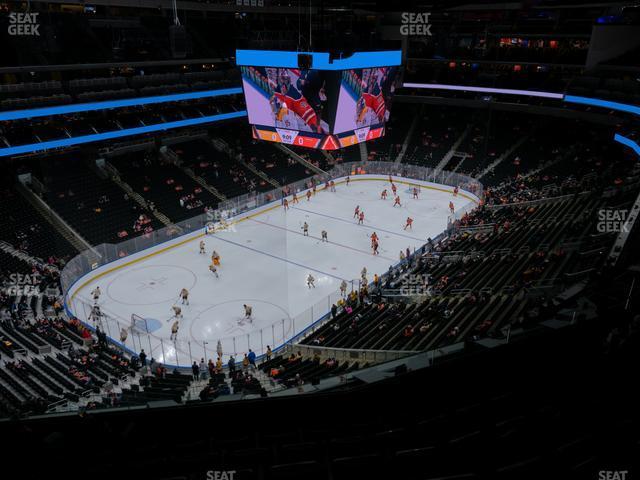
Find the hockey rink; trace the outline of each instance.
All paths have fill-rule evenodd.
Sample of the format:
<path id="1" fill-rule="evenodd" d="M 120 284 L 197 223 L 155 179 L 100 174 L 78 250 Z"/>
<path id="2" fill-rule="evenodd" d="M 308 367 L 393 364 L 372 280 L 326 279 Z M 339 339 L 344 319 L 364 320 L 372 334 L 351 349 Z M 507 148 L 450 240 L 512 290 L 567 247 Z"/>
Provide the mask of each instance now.
<path id="1" fill-rule="evenodd" d="M 96 326 L 89 316 L 92 300 L 91 292 L 98 286 L 102 292 L 98 303 L 104 316 L 101 323 L 111 338 L 119 341 L 121 328 L 127 328 L 129 333 L 124 346 L 137 353 L 143 348 L 149 357 L 170 365 L 189 366 L 193 360 L 217 358 L 217 343 L 221 344 L 225 364 L 232 353 L 239 362 L 250 347 L 259 356 L 270 346 L 274 350 L 327 314 L 333 302 L 339 299 L 339 288 L 343 279 L 357 288 L 361 270 L 366 266 L 370 283 L 374 274 L 382 274 L 400 261 L 400 251 L 419 248 L 446 228 L 450 200 L 457 210 L 473 208 L 479 199 L 464 190 L 454 197 L 451 187 L 405 179 L 395 179 L 402 206 L 394 206 L 389 182 L 375 174 L 351 179 L 350 185 L 336 181 L 336 193 L 321 189 L 309 201 L 299 193 L 299 202 L 285 211 L 278 202 L 233 219 L 226 230 L 206 235 L 202 232 L 192 233 L 103 266 L 77 280 L 67 293 L 67 309 L 89 325 Z M 177 304 L 183 309 L 177 340 L 170 340 L 173 317 L 172 306 Z M 220 255 L 219 279 L 210 271 L 211 255 L 214 250 Z M 379 256 L 372 255 L 370 235 L 375 231 L 379 238 Z M 356 205 L 365 213 L 364 225 L 358 225 L 353 215 Z M 182 287 L 189 290 L 189 305 L 183 305 L 178 297 Z M 131 314 L 145 320 L 132 330 Z M 252 320 L 245 319 L 244 304 L 253 308 Z M 411 189 L 420 184 L 419 199 L 412 199 Z M 306 286 L 309 273 L 315 278 L 315 289 Z M 414 219 L 412 229 L 404 229 L 407 216 Z M 199 253 L 199 240 L 206 242 L 206 254 Z M 381 201 L 380 194 L 386 187 L 390 198 Z M 302 224 L 309 224 L 309 236 L 303 236 Z M 321 242 L 321 230 L 327 230 L 328 242 Z"/>

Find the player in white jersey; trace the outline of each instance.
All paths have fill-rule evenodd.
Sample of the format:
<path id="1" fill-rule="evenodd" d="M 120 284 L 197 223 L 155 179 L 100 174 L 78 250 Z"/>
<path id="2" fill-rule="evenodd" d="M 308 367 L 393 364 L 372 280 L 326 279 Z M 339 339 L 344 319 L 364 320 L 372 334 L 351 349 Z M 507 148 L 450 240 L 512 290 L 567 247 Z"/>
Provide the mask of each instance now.
<path id="1" fill-rule="evenodd" d="M 245 315 L 245 319 L 248 319 L 251 323 L 252 321 L 252 306 L 245 304 L 242 306 L 244 307 Z"/>
<path id="2" fill-rule="evenodd" d="M 171 307 L 171 311 L 172 309 L 174 315 L 169 319 L 168 318 L 167 323 L 170 319 L 174 318 L 179 319 L 183 317 L 181 307 L 177 306 L 178 305 L 174 305 Z"/>
<path id="3" fill-rule="evenodd" d="M 94 303 L 96 303 L 98 302 L 102 292 L 101 291 L 99 286 L 96 286 L 96 287 L 91 293 L 93 297 Z"/>
<path id="4" fill-rule="evenodd" d="M 205 243 L 202 239 L 199 243 L 199 253 L 202 254 L 206 254 L 205 245 Z"/>
<path id="5" fill-rule="evenodd" d="M 340 287 L 341 296 L 346 296 L 347 287 L 348 285 L 346 281 L 347 280 L 342 280 Z"/>
<path id="6" fill-rule="evenodd" d="M 93 321 L 95 325 L 101 325 L 101 321 L 103 315 L 99 306 L 98 305 L 94 305 L 91 310 L 90 314 L 89 315 L 89 320 Z"/>
<path id="7" fill-rule="evenodd" d="M 180 292 L 180 293 L 179 297 L 182 299 L 182 303 L 183 305 L 185 304 L 189 305 L 189 299 L 188 301 L 189 291 L 185 288 L 183 288 Z"/>
<path id="8" fill-rule="evenodd" d="M 179 328 L 179 322 L 177 319 L 172 325 L 171 329 L 171 333 L 170 340 L 174 341 L 177 340 L 177 336 Z"/>
<path id="9" fill-rule="evenodd" d="M 309 289 L 313 287 L 314 289 L 315 287 L 315 279 L 312 274 L 309 274 L 307 278 L 307 285 Z"/>

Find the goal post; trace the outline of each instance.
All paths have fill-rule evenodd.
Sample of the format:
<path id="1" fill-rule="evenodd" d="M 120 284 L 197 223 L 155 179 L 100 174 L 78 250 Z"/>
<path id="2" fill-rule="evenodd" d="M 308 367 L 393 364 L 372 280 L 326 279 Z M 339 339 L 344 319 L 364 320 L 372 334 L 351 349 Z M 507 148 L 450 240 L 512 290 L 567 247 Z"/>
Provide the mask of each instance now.
<path id="1" fill-rule="evenodd" d="M 135 314 L 131 314 L 131 323 L 130 328 L 132 332 L 149 334 L 148 324 L 146 319 L 140 316 Z"/>

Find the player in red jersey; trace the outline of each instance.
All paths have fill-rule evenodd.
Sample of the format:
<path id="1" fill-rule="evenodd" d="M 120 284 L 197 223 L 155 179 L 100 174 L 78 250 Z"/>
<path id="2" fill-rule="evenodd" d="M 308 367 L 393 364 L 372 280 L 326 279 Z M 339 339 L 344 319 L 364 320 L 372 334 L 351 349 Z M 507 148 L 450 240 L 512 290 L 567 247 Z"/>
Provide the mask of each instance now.
<path id="1" fill-rule="evenodd" d="M 363 224 L 364 218 L 364 213 L 362 210 L 359 214 L 358 219 L 358 224 Z"/>
<path id="2" fill-rule="evenodd" d="M 285 198 L 284 197 L 283 204 L 284 209 L 286 212 L 289 208 L 289 203 L 287 199 Z"/>
<path id="3" fill-rule="evenodd" d="M 370 237 L 373 245 L 373 243 L 378 241 L 378 237 L 376 232 L 374 231 Z"/>
<path id="4" fill-rule="evenodd" d="M 370 81 L 366 92 L 362 93 L 357 105 L 358 121 L 362 122 L 366 110 L 369 109 L 374 112 L 379 122 L 383 122 L 385 119 L 386 109 L 385 100 L 380 86 L 376 80 L 372 77 Z"/>
<path id="5" fill-rule="evenodd" d="M 360 209 L 359 205 L 357 206 L 356 207 L 354 211 L 354 218 L 358 218 L 358 217 L 360 213 Z"/>
<path id="6" fill-rule="evenodd" d="M 392 183 L 391 186 L 392 191 L 394 196 L 396 196 L 397 190 L 397 189 L 396 185 Z"/>
<path id="7" fill-rule="evenodd" d="M 413 219 L 411 217 L 407 217 L 406 224 L 404 228 L 404 230 L 407 230 L 407 228 L 412 229 L 412 227 Z"/>
<path id="8" fill-rule="evenodd" d="M 322 133 L 322 129 L 315 111 L 309 104 L 307 100 L 291 83 L 291 79 L 287 71 L 283 70 L 280 75 L 278 89 L 280 91 L 275 91 L 273 96 L 270 101 L 274 112 L 279 119 L 283 116 L 287 109 L 296 114 L 307 125 L 314 131 L 318 133 Z"/>
<path id="9" fill-rule="evenodd" d="M 308 190 L 306 194 L 307 200 L 308 201 L 310 201 L 312 194 L 311 190 Z"/>
<path id="10" fill-rule="evenodd" d="M 402 206 L 400 201 L 400 197 L 398 196 L 396 196 L 395 199 L 393 206 L 394 208 L 396 205 L 401 207 Z"/>
<path id="11" fill-rule="evenodd" d="M 372 244 L 373 255 L 378 255 L 379 253 L 378 251 L 379 245 L 377 241 L 373 241 Z"/>
<path id="12" fill-rule="evenodd" d="M 454 214 L 455 212 L 455 210 L 453 202 L 450 201 L 449 204 L 449 209 L 451 214 Z"/>
<path id="13" fill-rule="evenodd" d="M 384 189 L 381 194 L 381 198 L 382 200 L 386 200 L 388 195 L 387 189 Z"/>
<path id="14" fill-rule="evenodd" d="M 456 196 L 457 196 L 459 191 L 459 187 L 457 186 L 456 185 L 453 191 L 453 195 Z"/>

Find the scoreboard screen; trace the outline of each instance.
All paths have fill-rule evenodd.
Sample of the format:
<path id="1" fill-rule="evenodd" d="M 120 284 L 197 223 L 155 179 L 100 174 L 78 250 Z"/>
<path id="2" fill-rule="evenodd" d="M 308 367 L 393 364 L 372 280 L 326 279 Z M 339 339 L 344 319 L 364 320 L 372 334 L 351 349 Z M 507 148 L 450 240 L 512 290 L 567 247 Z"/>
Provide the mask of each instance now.
<path id="1" fill-rule="evenodd" d="M 315 56 L 329 54 L 314 54 L 314 65 L 320 64 L 320 68 L 303 69 L 297 68 L 297 52 L 260 52 L 259 56 L 243 55 L 238 51 L 237 61 L 240 67 L 247 110 L 254 138 L 319 149 L 333 150 L 380 137 L 384 134 L 384 126 L 389 117 L 391 101 L 398 75 L 398 66 L 376 65 L 385 62 L 399 61 L 399 56 L 390 57 L 386 54 L 397 52 L 368 52 L 364 60 L 356 54 L 348 59 L 331 62 L 323 62 L 324 58 Z M 359 65 L 375 64 L 367 68 L 345 68 L 351 65 Z M 254 59 L 257 64 L 247 65 Z"/>

